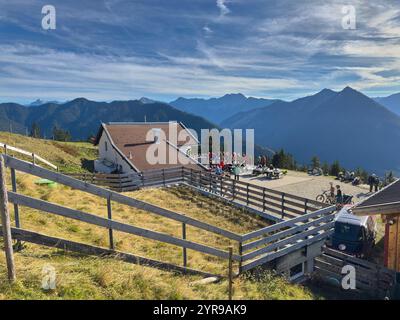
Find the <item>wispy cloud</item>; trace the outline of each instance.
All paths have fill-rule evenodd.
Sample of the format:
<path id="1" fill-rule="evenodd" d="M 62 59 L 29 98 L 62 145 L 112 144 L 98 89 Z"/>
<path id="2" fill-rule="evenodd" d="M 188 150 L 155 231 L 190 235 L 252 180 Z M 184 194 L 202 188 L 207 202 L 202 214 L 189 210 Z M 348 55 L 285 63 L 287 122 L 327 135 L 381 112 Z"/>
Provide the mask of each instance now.
<path id="1" fill-rule="evenodd" d="M 228 14 L 230 11 L 231 10 L 227 7 L 226 2 L 228 1 L 224 0 L 216 0 L 217 7 L 220 9 L 220 16 L 224 16 Z"/>
<path id="2" fill-rule="evenodd" d="M 374 2 L 363 0 L 349 0 L 347 4 L 355 5 L 357 16 L 357 30 L 342 29 L 342 2 L 335 0 L 326 1 L 310 0 L 304 2 L 289 0 L 209 0 L 174 1 L 152 0 L 104 0 L 100 6 L 97 1 L 51 0 L 57 11 L 57 31 L 45 32 L 40 28 L 41 8 L 39 3 L 26 0 L 0 1 L 0 96 L 1 100 L 42 98 L 64 100 L 78 96 L 104 100 L 133 98 L 145 95 L 160 99 L 173 98 L 177 95 L 210 96 L 240 91 L 248 95 L 275 97 L 290 99 L 327 87 L 338 89 L 350 85 L 371 93 L 400 91 L 400 2 L 389 0 Z"/>

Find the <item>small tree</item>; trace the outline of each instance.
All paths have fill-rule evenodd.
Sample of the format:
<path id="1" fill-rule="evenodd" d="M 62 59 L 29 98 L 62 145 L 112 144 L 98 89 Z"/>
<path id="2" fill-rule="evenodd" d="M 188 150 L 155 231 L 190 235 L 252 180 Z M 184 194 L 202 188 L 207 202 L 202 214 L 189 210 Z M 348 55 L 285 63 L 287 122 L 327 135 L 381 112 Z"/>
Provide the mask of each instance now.
<path id="1" fill-rule="evenodd" d="M 32 125 L 31 129 L 30 136 L 34 138 L 40 138 L 41 136 L 41 131 L 39 125 L 35 122 L 33 122 Z"/>
<path id="2" fill-rule="evenodd" d="M 311 161 L 312 167 L 313 169 L 321 167 L 320 166 L 320 161 L 318 157 L 317 156 L 313 156 L 315 157 L 312 157 Z"/>
<path id="3" fill-rule="evenodd" d="M 322 168 L 324 175 L 329 175 L 330 171 L 329 164 L 326 162 L 324 162 L 322 166 Z"/>
<path id="4" fill-rule="evenodd" d="M 53 128 L 53 139 L 57 141 L 65 141 L 63 142 L 69 141 L 71 140 L 71 136 L 69 131 L 68 130 L 64 130 L 55 126 Z"/>
<path id="5" fill-rule="evenodd" d="M 338 177 L 336 176 L 338 176 L 340 171 L 341 171 L 341 167 L 339 161 L 335 160 L 331 166 L 330 171 L 330 175 Z"/>

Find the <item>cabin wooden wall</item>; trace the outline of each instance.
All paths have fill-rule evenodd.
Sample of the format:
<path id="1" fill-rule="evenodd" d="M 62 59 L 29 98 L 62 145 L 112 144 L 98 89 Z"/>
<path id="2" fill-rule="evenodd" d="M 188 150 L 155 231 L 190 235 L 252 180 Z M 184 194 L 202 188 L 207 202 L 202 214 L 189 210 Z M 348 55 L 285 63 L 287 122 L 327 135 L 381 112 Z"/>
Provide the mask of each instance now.
<path id="1" fill-rule="evenodd" d="M 400 213 L 396 215 L 385 216 L 386 223 L 385 234 L 385 266 L 390 269 L 397 270 L 395 271 L 400 271 Z"/>

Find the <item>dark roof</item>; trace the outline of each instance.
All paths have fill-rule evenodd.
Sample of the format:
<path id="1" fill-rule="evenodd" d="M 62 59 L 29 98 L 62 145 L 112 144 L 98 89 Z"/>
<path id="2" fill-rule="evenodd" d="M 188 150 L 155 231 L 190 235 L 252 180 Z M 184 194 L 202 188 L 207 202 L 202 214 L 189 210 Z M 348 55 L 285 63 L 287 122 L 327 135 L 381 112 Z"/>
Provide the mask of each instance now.
<path id="1" fill-rule="evenodd" d="M 142 172 L 143 171 L 176 167 L 181 167 L 182 165 L 178 163 L 174 164 L 169 164 L 169 156 L 170 152 L 175 152 L 177 156 L 181 152 L 176 148 L 186 143 L 190 143 L 197 144 L 198 142 L 193 136 L 185 141 L 177 141 L 177 146 L 168 140 L 170 124 L 169 122 L 151 123 L 142 123 L 116 123 L 102 124 L 102 125 L 96 137 L 95 144 L 96 146 L 98 144 L 102 134 L 105 131 L 109 137 L 113 146 L 116 150 L 131 166 L 134 170 Z M 156 142 L 152 142 L 146 141 L 146 136 L 149 131 L 156 128 L 162 130 L 165 134 L 167 140 L 161 140 L 160 143 L 165 144 L 166 150 L 166 164 L 152 164 L 147 161 L 146 157 L 146 153 L 149 147 Z M 199 170 L 206 169 L 194 160 L 189 158 L 191 163 L 183 166 Z M 183 130 L 188 131 L 181 123 L 173 122 L 173 124 L 177 126 L 177 135 Z"/>
<path id="2" fill-rule="evenodd" d="M 352 211 L 356 214 L 383 214 L 400 213 L 400 180 L 397 180 L 388 186 L 378 192 L 367 198 L 353 207 Z"/>

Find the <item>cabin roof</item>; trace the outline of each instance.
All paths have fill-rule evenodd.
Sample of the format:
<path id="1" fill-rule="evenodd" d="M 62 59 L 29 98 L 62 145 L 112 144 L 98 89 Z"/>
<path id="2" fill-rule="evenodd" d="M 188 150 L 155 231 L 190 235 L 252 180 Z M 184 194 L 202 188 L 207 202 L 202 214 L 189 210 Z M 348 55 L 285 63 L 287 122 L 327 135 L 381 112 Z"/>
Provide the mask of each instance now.
<path id="1" fill-rule="evenodd" d="M 178 149 L 185 144 L 191 145 L 195 145 L 199 143 L 195 136 L 181 123 L 177 122 L 141 122 L 137 123 L 133 122 L 112 122 L 110 123 L 102 123 L 95 140 L 94 145 L 98 144 L 103 133 L 107 134 L 111 143 L 113 148 L 123 157 L 134 170 L 140 172 L 144 171 L 176 167 L 182 167 L 181 163 L 169 163 L 170 154 L 174 154 L 177 156 L 183 153 Z M 166 151 L 166 164 L 159 163 L 155 164 L 149 163 L 146 158 L 147 149 L 156 143 L 155 141 L 150 141 L 146 138 L 153 129 L 161 129 L 165 134 L 165 139 L 161 138 L 159 142 Z M 202 170 L 206 168 L 193 159 L 187 157 L 189 163 L 183 166 L 198 170 Z M 170 136 L 174 133 L 169 131 L 174 127 L 178 128 L 176 129 L 177 135 L 176 139 Z M 179 135 L 182 131 L 186 131 L 185 136 L 186 140 L 182 140 L 178 139 Z"/>
<path id="2" fill-rule="evenodd" d="M 400 179 L 391 184 L 354 206 L 352 210 L 354 214 L 360 215 L 383 214 L 400 214 Z"/>

